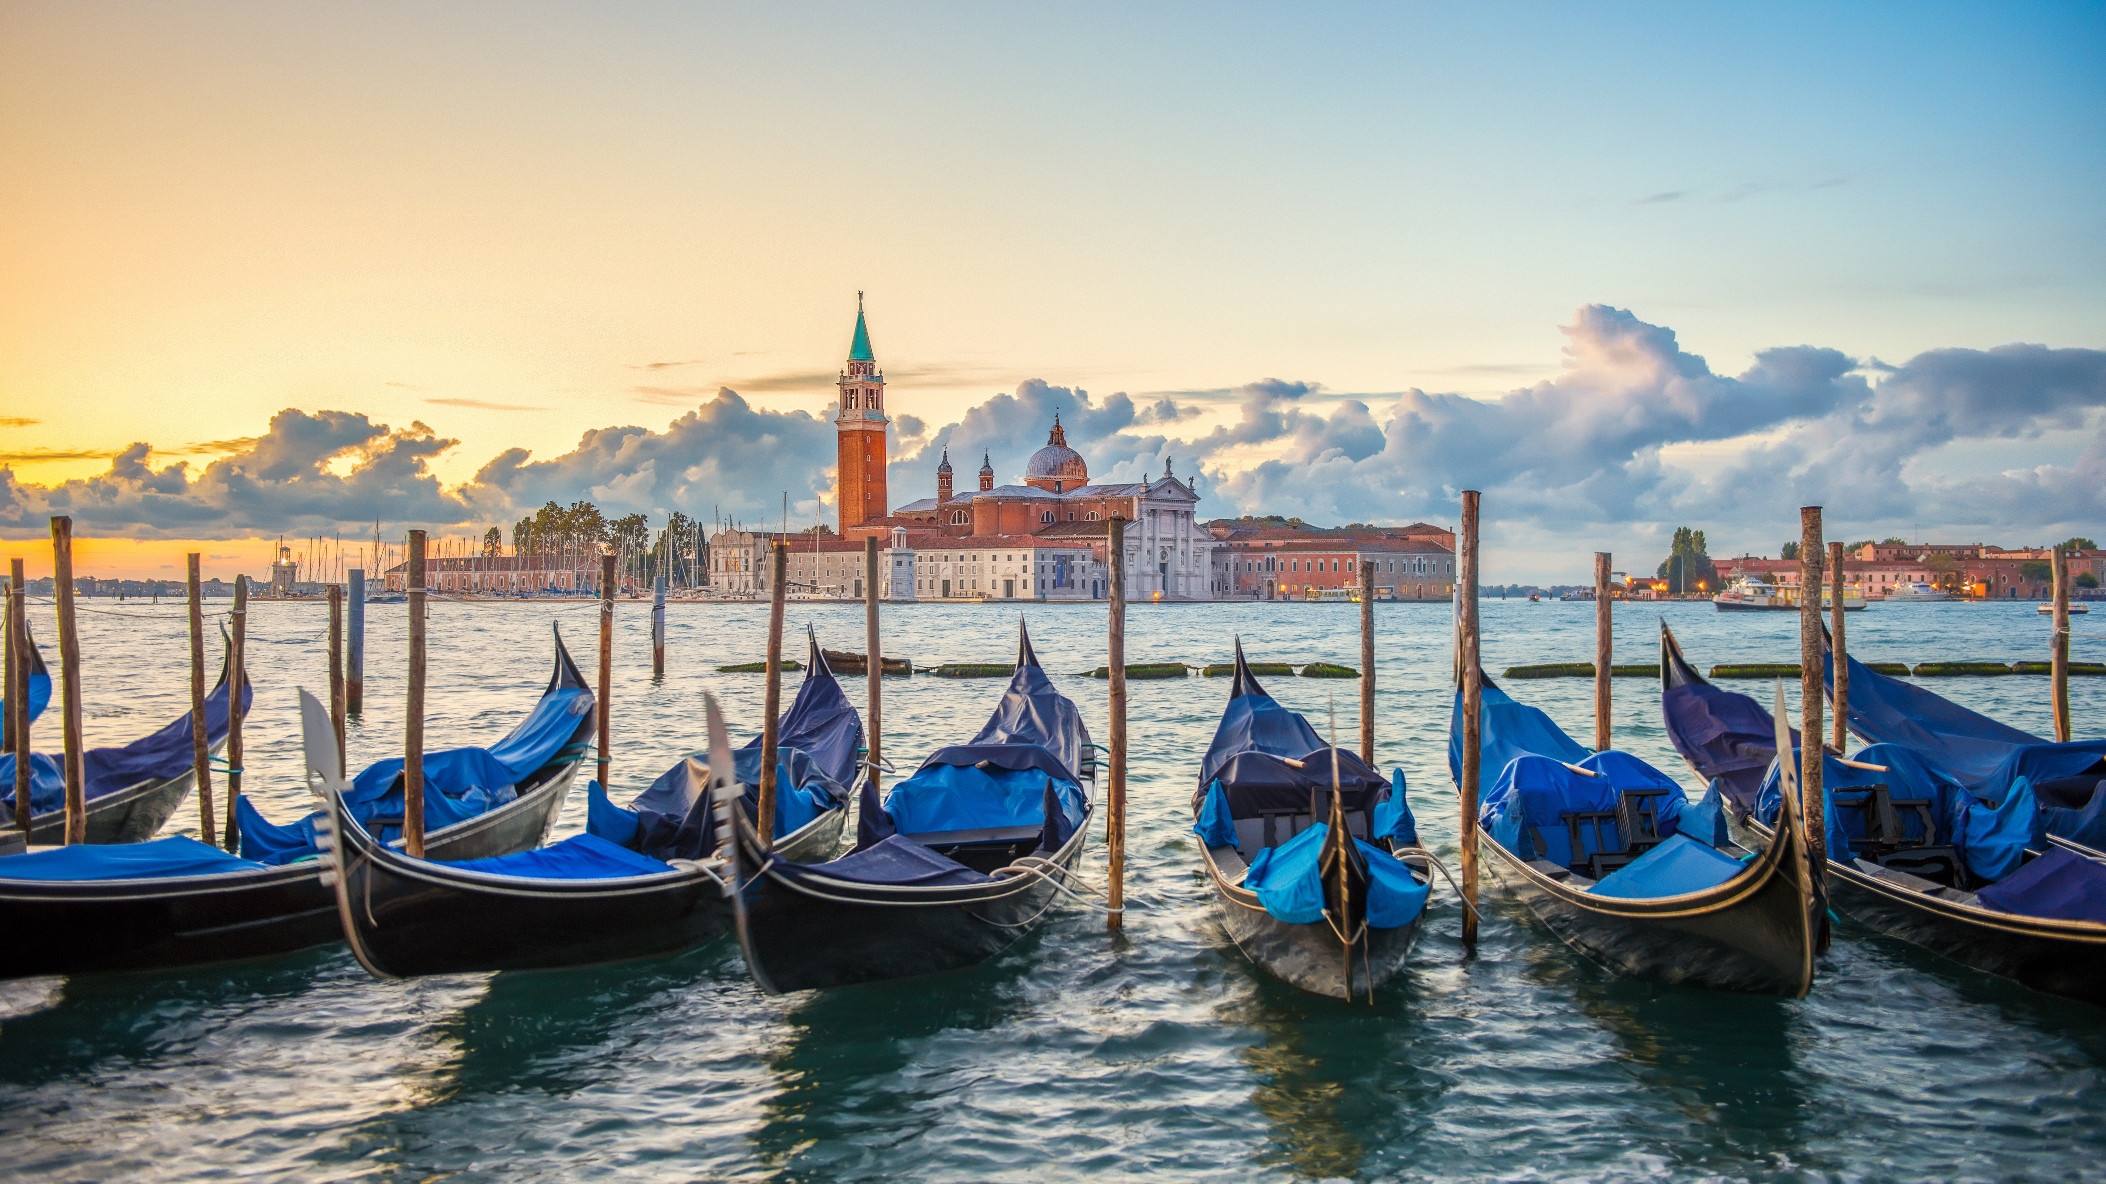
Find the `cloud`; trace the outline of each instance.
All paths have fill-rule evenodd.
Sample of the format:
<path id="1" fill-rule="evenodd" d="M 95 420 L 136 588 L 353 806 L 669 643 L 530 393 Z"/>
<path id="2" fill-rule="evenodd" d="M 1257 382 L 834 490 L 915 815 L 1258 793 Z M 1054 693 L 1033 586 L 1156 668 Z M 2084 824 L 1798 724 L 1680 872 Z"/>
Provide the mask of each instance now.
<path id="1" fill-rule="evenodd" d="M 428 404 L 475 409 L 503 411 L 545 411 L 547 407 L 506 403 L 464 398 L 428 398 L 423 401 Z"/>
<path id="2" fill-rule="evenodd" d="M 691 359 L 682 361 L 663 361 L 634 365 L 629 368 L 654 371 L 703 364 L 704 359 Z"/>
<path id="3" fill-rule="evenodd" d="M 7 416 L 0 416 L 0 427 L 23 427 L 36 425 L 42 421 L 34 418 Z"/>
<path id="4" fill-rule="evenodd" d="M 1687 196 L 1687 191 L 1669 191 L 1655 193 L 1635 200 L 1630 204 L 1639 205 L 1664 204 L 1680 200 Z"/>
<path id="5" fill-rule="evenodd" d="M 1223 390 L 1102 395 L 1033 378 L 978 402 L 950 423 L 897 415 L 888 472 L 893 505 L 934 495 L 934 465 L 947 447 L 967 489 L 984 452 L 1003 483 L 1019 480 L 1029 455 L 1045 444 L 1055 413 L 1098 482 L 1158 476 L 1173 456 L 1180 475 L 1199 476 L 1204 514 L 1279 513 L 1318 522 L 1454 520 L 1461 489 L 1483 490 L 1494 577 L 1534 579 L 1577 569 L 1593 549 L 1651 555 L 1676 524 L 1706 528 L 1716 552 L 1769 548 L 1796 531 L 1798 505 L 1824 504 L 1837 534 L 1936 533 L 2017 543 L 2098 531 L 2106 510 L 2106 351 L 2025 345 L 1927 351 L 1895 366 L 1808 344 L 1764 350 L 1739 374 L 1719 374 L 1667 329 L 1615 307 L 1586 306 L 1565 326 L 1562 364 L 1553 376 L 1488 399 L 1414 389 L 1387 395 L 1344 395 L 1311 381 L 1270 377 Z M 737 390 L 655 387 L 638 390 L 685 408 L 661 430 L 619 425 L 585 432 L 573 449 L 541 459 L 515 448 L 495 456 L 461 487 L 442 489 L 426 465 L 454 444 L 419 422 L 399 431 L 348 412 L 280 412 L 264 436 L 186 446 L 226 454 L 195 471 L 187 461 L 152 469 L 149 445 L 69 456 L 109 458 L 109 473 L 51 485 L 30 484 L 0 466 L 0 527 L 42 532 L 47 514 L 74 513 L 83 530 L 132 537 L 238 537 L 372 522 L 430 526 L 507 524 L 545 502 L 591 498 L 610 513 L 722 515 L 754 524 L 776 520 L 787 492 L 793 523 L 812 521 L 833 499 L 834 409 L 774 411 L 752 405 Z M 1996 470 L 1953 458 L 1953 446 L 1991 444 L 2004 456 L 2040 442 L 2076 459 Z M 1225 415 L 1202 432 L 1194 421 L 1208 407 Z"/>

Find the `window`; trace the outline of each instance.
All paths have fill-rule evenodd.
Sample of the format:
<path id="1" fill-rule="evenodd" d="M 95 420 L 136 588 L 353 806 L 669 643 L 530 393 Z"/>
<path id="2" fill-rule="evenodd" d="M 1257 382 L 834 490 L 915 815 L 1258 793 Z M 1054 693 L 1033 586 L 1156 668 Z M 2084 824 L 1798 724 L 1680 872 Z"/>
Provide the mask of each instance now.
<path id="1" fill-rule="evenodd" d="M 1086 516 L 1086 520 L 1094 522 L 1099 520 L 1099 514 L 1095 511 L 1089 511 Z"/>
<path id="2" fill-rule="evenodd" d="M 1050 510 L 1042 511 L 1041 518 L 1042 523 L 1050 523 L 1054 522 L 1055 518 L 1054 512 Z"/>
<path id="3" fill-rule="evenodd" d="M 857 408 L 857 395 L 852 391 L 844 392 L 844 410 Z"/>

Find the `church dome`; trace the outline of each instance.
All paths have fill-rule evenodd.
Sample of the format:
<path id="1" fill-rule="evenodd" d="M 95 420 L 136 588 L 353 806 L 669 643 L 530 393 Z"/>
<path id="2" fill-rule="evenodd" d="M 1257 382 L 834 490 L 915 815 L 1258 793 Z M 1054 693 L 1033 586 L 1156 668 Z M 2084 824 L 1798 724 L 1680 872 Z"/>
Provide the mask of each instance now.
<path id="1" fill-rule="evenodd" d="M 1037 451 L 1029 458 L 1025 473 L 1026 483 L 1034 485 L 1057 483 L 1064 489 L 1071 489 L 1088 483 L 1087 464 L 1081 455 L 1066 445 L 1064 431 L 1056 414 L 1055 422 L 1049 436 L 1048 444 Z"/>

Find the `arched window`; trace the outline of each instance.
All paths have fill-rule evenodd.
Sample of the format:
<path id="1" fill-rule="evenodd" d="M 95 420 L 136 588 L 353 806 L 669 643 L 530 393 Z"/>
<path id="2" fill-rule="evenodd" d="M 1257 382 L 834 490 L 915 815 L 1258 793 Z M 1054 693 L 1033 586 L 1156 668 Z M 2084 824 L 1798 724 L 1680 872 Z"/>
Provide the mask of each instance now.
<path id="1" fill-rule="evenodd" d="M 1091 511 L 1086 514 L 1086 520 L 1094 522 L 1099 520 L 1099 514 L 1095 511 Z"/>
<path id="2" fill-rule="evenodd" d="M 852 390 L 844 393 L 844 409 L 857 409 L 858 405 L 857 396 Z"/>
<path id="3" fill-rule="evenodd" d="M 1050 510 L 1042 511 L 1041 520 L 1044 523 L 1050 523 L 1054 522 L 1055 518 L 1054 512 Z"/>
<path id="4" fill-rule="evenodd" d="M 962 509 L 954 512 L 951 518 L 951 523 L 961 525 L 966 524 L 969 519 L 968 513 Z"/>

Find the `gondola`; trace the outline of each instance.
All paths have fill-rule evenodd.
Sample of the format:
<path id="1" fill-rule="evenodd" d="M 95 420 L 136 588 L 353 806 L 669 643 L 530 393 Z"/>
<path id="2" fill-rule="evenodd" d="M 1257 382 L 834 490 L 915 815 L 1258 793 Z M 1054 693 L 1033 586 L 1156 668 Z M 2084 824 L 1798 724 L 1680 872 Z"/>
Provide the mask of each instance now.
<path id="1" fill-rule="evenodd" d="M 862 781 L 855 850 L 827 863 L 801 863 L 764 849 L 742 812 L 735 814 L 736 925 L 748 968 L 764 991 L 779 993 L 917 976 L 979 964 L 1022 937 L 1072 889 L 1065 884 L 1082 852 L 1094 810 L 1079 780 L 1088 774 L 1089 735 L 1074 704 L 1058 692 L 1041 668 L 1020 622 L 1018 657 L 1011 682 L 987 724 L 966 744 L 938 749 L 880 803 L 874 777 Z"/>
<path id="2" fill-rule="evenodd" d="M 86 816 L 85 842 L 92 844 L 137 843 L 153 837 L 195 788 L 193 720 L 188 711 L 167 725 L 125 745 L 90 749 L 83 754 L 82 766 Z M 31 845 L 59 845 L 65 840 L 64 781 L 58 759 L 45 753 L 32 754 L 32 818 L 28 841 Z M 218 678 L 205 703 L 209 747 L 217 753 L 227 737 L 231 646 Z M 11 802 L 15 761 L 11 752 L 0 756 L 0 793 Z M 48 701 L 50 680 L 37 649 L 31 646 L 32 678 L 43 676 L 43 700 Z M 253 687 L 244 677 L 242 711 L 244 719 L 253 700 Z M 42 706 L 34 680 L 29 700 L 33 716 Z"/>
<path id="3" fill-rule="evenodd" d="M 672 766 L 627 809 L 611 804 L 599 782 L 590 782 L 587 832 L 540 849 L 460 864 L 420 860 L 381 845 L 340 806 L 332 812 L 332 829 L 342 840 L 328 845 L 344 933 L 354 954 L 369 971 L 381 977 L 579 966 L 678 953 L 730 932 L 733 917 L 710 784 L 712 769 L 735 768 L 745 817 L 757 818 L 760 738 L 735 755 L 714 741 L 722 726 L 711 699 L 712 747 Z M 845 697 L 814 637 L 804 683 L 780 722 L 775 845 L 785 859 L 822 862 L 838 851 L 864 734 L 861 719 Z"/>
<path id="4" fill-rule="evenodd" d="M 1825 894 L 1837 910 L 1883 933 L 1924 947 L 1955 961 L 2060 996 L 2106 1006 L 2106 868 L 2042 834 L 2045 813 L 2024 787 L 1992 806 L 1954 780 L 1919 752 L 1902 744 L 1871 744 L 1848 759 L 1824 752 L 1823 783 L 1826 806 Z M 1726 805 L 1736 835 L 1752 846 L 1766 846 L 1775 830 L 1777 799 L 1784 796 L 1774 725 L 1767 746 L 1770 763 L 1752 793 L 1742 793 L 1746 764 L 1761 753 L 1751 720 L 1762 711 L 1752 698 L 1708 684 L 1688 663 L 1663 623 L 1662 646 L 1663 713 L 1671 741 Z M 1853 700 L 1861 666 L 1851 660 Z"/>
<path id="5" fill-rule="evenodd" d="M 1972 711 L 1927 689 L 1878 672 L 1845 655 L 1850 680 L 1846 716 L 1849 731 L 1868 744 L 1897 744 L 1916 752 L 1934 771 L 1966 788 L 1977 798 L 1999 803 L 2020 783 L 2028 784 L 2038 801 L 2050 842 L 2092 859 L 2106 855 L 2106 738 L 2056 744 Z M 1824 644 L 1824 682 L 1833 698 L 1832 647 Z"/>
<path id="6" fill-rule="evenodd" d="M 1192 803 L 1201 855 L 1225 929 L 1247 957 L 1280 980 L 1312 993 L 1346 999 L 1372 994 L 1404 966 L 1428 902 L 1430 869 L 1424 857 L 1403 854 L 1418 845 L 1400 769 L 1391 783 L 1352 753 L 1324 744 L 1304 717 L 1278 704 L 1251 674 L 1238 637 L 1229 703 L 1203 760 Z"/>
<path id="7" fill-rule="evenodd" d="M 177 966 L 278 954 L 341 938 L 334 891 L 324 882 L 318 847 L 309 847 L 319 813 L 293 826 L 275 827 L 260 818 L 245 796 L 238 805 L 243 856 L 237 856 L 183 836 L 112 846 L 78 846 L 0 857 L 0 926 L 11 938 L 0 945 L 0 978 Z M 439 858 L 474 859 L 520 851 L 544 841 L 594 735 L 593 694 L 557 634 L 555 670 L 532 715 L 490 749 L 459 749 L 427 754 L 427 816 L 451 820 L 427 834 L 426 853 Z M 464 806 L 446 798 L 448 778 L 479 771 L 491 776 L 520 767 L 509 788 L 513 798 L 480 814 L 457 818 Z M 399 780 L 402 761 L 398 757 L 366 769 L 384 790 Z M 401 799 L 399 787 L 358 807 L 376 812 Z"/>
<path id="8" fill-rule="evenodd" d="M 1689 804 L 1680 785 L 1635 756 L 1615 749 L 1594 753 L 1573 741 L 1541 711 L 1518 703 L 1485 677 L 1481 710 L 1482 769 L 1497 771 L 1479 806 L 1479 850 L 1494 874 L 1510 885 L 1553 932 L 1596 963 L 1621 974 L 1724 990 L 1803 997 L 1812 983 L 1819 906 L 1813 874 L 1792 826 L 1785 840 L 1750 858 L 1703 809 Z M 1451 725 L 1450 770 L 1460 784 L 1462 700 L 1458 691 Z"/>

